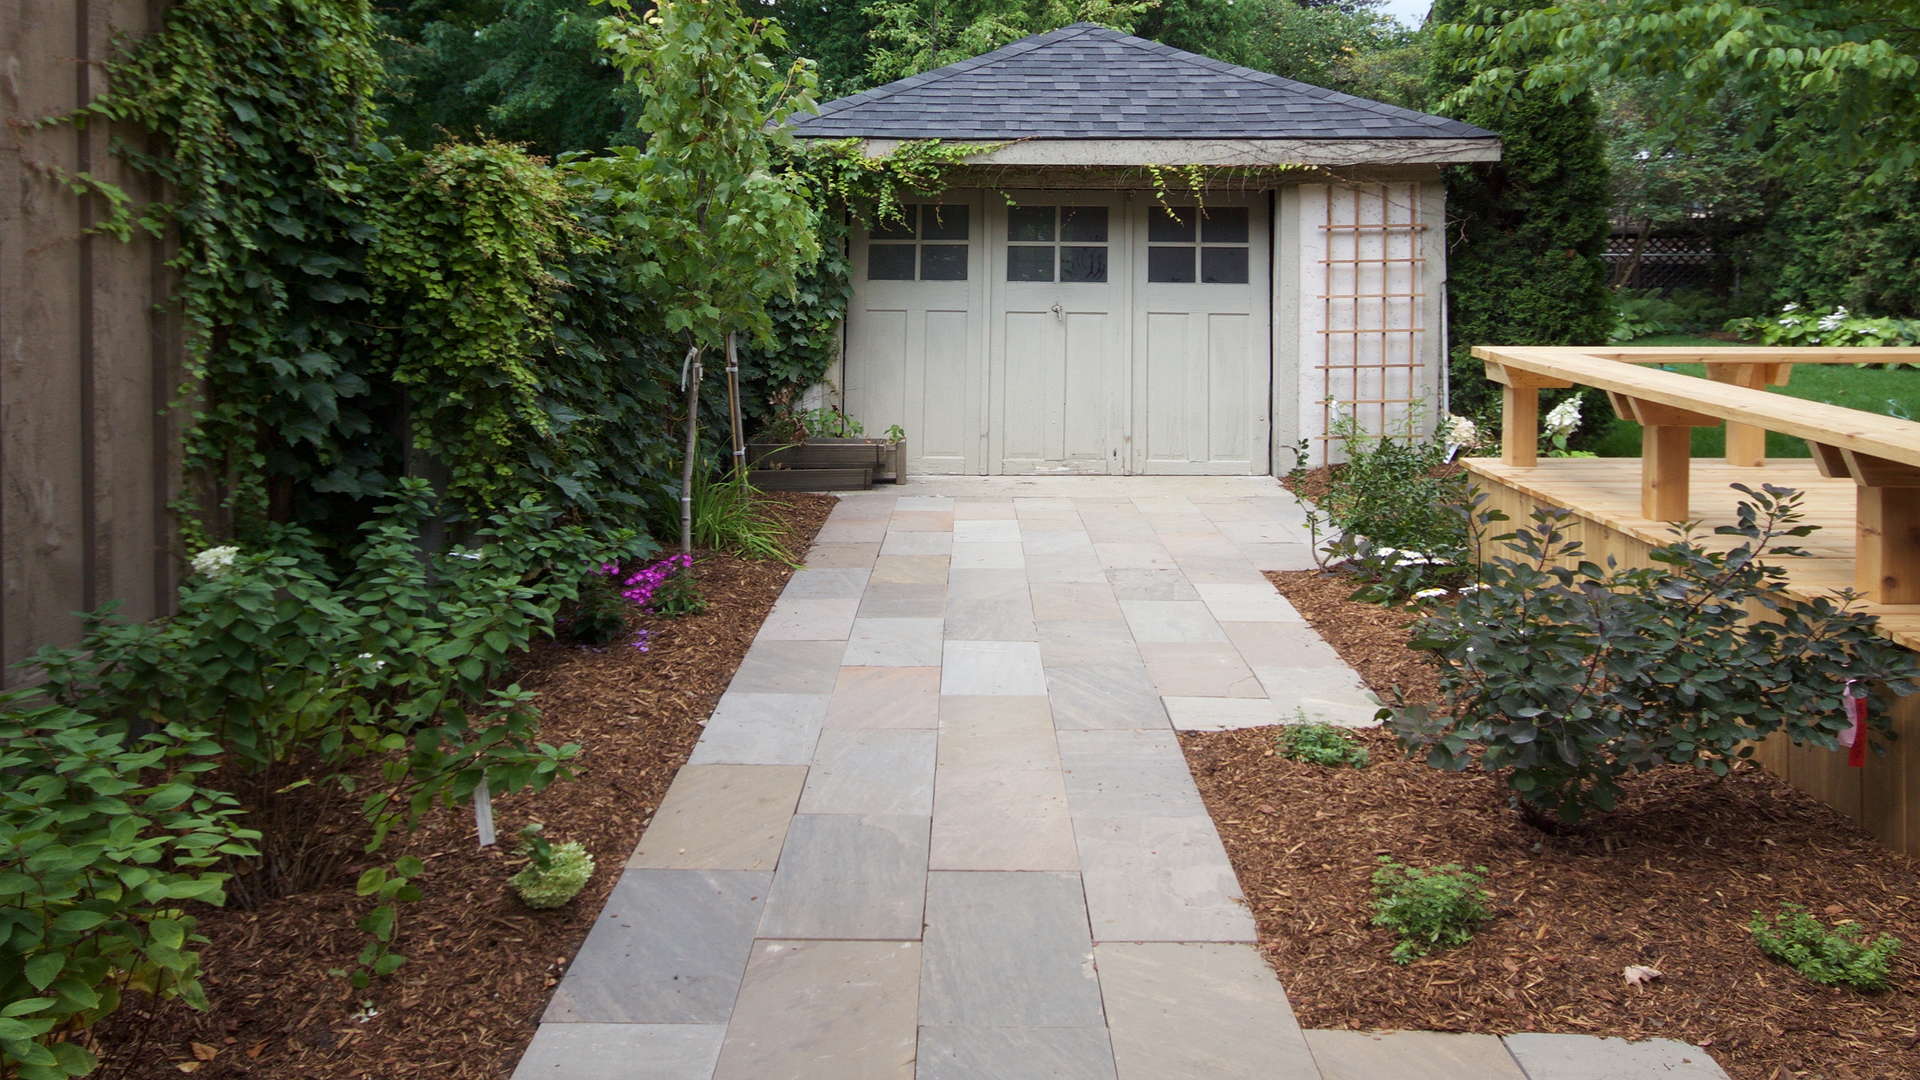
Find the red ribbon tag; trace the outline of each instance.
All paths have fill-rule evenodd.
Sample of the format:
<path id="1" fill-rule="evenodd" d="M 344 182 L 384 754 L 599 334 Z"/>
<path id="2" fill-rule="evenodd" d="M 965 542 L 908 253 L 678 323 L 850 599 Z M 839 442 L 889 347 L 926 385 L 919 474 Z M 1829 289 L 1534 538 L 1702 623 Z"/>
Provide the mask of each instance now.
<path id="1" fill-rule="evenodd" d="M 1840 734 L 1839 742 L 1848 749 L 1848 766 L 1857 768 L 1864 767 L 1868 742 L 1867 725 L 1867 701 L 1864 695 L 1856 696 L 1852 690 L 1855 680 L 1848 680 L 1843 690 L 1843 706 L 1852 726 Z"/>

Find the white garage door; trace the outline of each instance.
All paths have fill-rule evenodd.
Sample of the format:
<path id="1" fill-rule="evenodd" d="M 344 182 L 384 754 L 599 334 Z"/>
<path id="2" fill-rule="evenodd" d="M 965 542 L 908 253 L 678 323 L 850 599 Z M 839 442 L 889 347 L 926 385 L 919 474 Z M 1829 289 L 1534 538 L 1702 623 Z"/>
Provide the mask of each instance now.
<path id="1" fill-rule="evenodd" d="M 1270 351 L 1266 196 L 1207 199 L 1204 213 L 1191 206 L 1163 207 L 1144 194 L 1074 191 L 1012 192 L 1012 206 L 997 194 L 954 196 L 913 209 L 907 224 L 855 236 L 844 389 L 847 411 L 873 433 L 897 423 L 907 431 L 911 470 L 924 473 L 1266 473 Z"/>

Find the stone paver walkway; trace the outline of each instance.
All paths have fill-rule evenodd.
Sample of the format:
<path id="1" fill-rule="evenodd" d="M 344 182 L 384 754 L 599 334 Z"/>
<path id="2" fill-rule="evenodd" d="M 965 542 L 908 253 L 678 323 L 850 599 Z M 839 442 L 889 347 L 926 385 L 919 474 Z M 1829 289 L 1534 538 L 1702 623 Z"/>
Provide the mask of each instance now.
<path id="1" fill-rule="evenodd" d="M 1634 1044 L 1631 1061 L 1591 1039 L 1301 1032 L 1282 989 L 1253 946 L 1255 928 L 1174 733 L 1311 719 L 1368 724 L 1376 706 L 1356 677 L 1260 574 L 1311 565 L 1297 507 L 1271 478 L 935 478 L 843 498 L 768 618 L 553 999 L 515 1080 L 1187 1080 L 1342 1080 L 1363 1077 L 1595 1080 L 1616 1076 L 1721 1077 L 1705 1054 L 1679 1044 Z"/>

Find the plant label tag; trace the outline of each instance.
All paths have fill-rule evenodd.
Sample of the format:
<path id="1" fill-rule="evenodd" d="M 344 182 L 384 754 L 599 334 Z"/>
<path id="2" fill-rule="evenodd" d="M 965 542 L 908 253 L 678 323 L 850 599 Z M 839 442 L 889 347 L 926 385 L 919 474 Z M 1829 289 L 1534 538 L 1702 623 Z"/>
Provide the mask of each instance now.
<path id="1" fill-rule="evenodd" d="M 1848 766 L 1857 768 L 1864 767 L 1868 741 L 1867 724 L 1867 701 L 1864 695 L 1854 695 L 1852 688 L 1854 680 L 1848 680 L 1843 692 L 1843 707 L 1851 725 L 1838 736 L 1839 743 L 1848 749 Z"/>
<path id="2" fill-rule="evenodd" d="M 484 847 L 494 846 L 496 840 L 489 788 L 487 781 L 483 775 L 473 792 L 473 801 L 479 846 Z"/>

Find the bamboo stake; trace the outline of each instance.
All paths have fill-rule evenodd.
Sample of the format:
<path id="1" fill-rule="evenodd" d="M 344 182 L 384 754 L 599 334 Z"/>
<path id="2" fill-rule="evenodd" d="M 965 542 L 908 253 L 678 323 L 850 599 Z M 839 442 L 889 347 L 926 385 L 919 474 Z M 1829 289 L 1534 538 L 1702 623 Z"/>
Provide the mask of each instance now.
<path id="1" fill-rule="evenodd" d="M 702 376 L 701 349 L 696 343 L 690 346 L 683 363 L 682 382 L 687 395 L 687 425 L 680 500 L 681 508 L 681 551 L 690 557 L 692 549 L 692 501 L 691 488 L 697 453 L 699 388 Z"/>
<path id="2" fill-rule="evenodd" d="M 744 474 L 747 466 L 739 385 L 739 368 L 735 333 L 729 332 L 725 341 L 727 386 L 732 442 L 733 468 L 736 477 Z"/>

